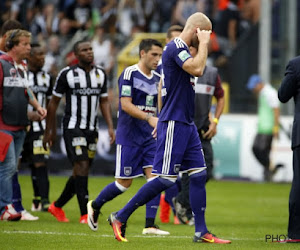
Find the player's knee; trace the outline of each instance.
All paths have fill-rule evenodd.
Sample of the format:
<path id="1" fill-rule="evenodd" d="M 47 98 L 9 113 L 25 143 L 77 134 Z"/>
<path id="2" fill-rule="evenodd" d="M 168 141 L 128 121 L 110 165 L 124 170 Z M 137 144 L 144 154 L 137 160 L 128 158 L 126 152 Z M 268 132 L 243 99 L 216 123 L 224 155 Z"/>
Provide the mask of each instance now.
<path id="1" fill-rule="evenodd" d="M 168 188 L 174 185 L 176 181 L 176 180 L 178 178 L 174 177 L 175 178 L 163 176 L 160 176 L 156 178 L 158 179 L 158 180 Z"/>
<path id="2" fill-rule="evenodd" d="M 200 170 L 196 170 L 192 171 L 189 173 L 190 181 L 197 181 L 205 184 L 206 183 L 207 175 L 207 171 L 206 169 L 202 170 L 204 169 L 198 169 Z"/>
<path id="3" fill-rule="evenodd" d="M 120 190 L 123 192 L 124 192 L 130 187 L 132 183 L 132 179 L 116 179 L 116 185 L 119 189 Z"/>

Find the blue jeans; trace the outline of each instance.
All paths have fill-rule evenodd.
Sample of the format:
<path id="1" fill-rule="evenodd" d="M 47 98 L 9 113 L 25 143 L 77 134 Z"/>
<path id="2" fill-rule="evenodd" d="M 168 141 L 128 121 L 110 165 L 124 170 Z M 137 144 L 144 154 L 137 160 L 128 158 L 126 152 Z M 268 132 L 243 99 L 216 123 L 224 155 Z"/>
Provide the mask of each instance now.
<path id="1" fill-rule="evenodd" d="M 4 162 L 0 162 L 0 215 L 4 212 L 5 206 L 12 203 L 12 196 L 13 192 L 12 187 L 12 176 L 17 172 L 18 159 L 21 153 L 26 134 L 25 130 L 13 131 L 1 130 L 1 131 L 10 135 L 14 138 L 10 145 Z"/>

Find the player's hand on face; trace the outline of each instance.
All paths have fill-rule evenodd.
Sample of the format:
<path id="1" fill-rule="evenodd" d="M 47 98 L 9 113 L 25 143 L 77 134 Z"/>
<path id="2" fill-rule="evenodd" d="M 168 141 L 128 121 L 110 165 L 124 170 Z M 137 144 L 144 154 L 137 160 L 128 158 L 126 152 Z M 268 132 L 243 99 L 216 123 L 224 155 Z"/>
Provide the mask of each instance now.
<path id="1" fill-rule="evenodd" d="M 200 43 L 208 44 L 210 40 L 210 38 L 211 30 L 200 30 L 200 28 L 197 28 L 197 35 Z"/>

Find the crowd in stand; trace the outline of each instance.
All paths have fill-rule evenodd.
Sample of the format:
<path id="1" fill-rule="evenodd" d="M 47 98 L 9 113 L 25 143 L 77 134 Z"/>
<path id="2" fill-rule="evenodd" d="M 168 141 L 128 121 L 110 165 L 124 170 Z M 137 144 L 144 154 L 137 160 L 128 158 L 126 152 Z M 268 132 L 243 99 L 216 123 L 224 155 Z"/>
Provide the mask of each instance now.
<path id="1" fill-rule="evenodd" d="M 258 22 L 260 0 L 173 0 L 166 1 L 152 0 L 29 0 L 2 0 L 0 4 L 0 27 L 7 19 L 14 19 L 20 21 L 25 29 L 29 30 L 32 34 L 33 41 L 44 45 L 47 51 L 44 69 L 54 77 L 65 66 L 74 63 L 74 55 L 70 52 L 74 43 L 80 38 L 89 37 L 92 41 L 96 63 L 104 67 L 109 76 L 109 88 L 113 89 L 116 83 L 116 57 L 120 49 L 124 48 L 135 32 L 166 32 L 170 25 L 177 24 L 184 25 L 187 17 L 196 12 L 204 12 L 213 22 L 214 31 L 210 50 L 213 63 L 217 66 L 222 67 L 230 55 L 242 33 L 250 27 Z"/>

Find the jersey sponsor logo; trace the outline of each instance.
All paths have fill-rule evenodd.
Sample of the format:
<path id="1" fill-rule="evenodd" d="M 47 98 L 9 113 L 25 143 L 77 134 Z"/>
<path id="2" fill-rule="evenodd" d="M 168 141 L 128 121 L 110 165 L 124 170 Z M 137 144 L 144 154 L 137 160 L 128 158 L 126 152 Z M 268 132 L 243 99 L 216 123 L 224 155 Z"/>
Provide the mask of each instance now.
<path id="1" fill-rule="evenodd" d="M 142 111 L 146 111 L 151 113 L 155 113 L 156 111 L 156 107 L 150 106 L 136 105 L 136 107 Z"/>
<path id="2" fill-rule="evenodd" d="M 88 95 L 86 96 L 93 95 L 100 95 L 101 91 L 101 89 L 89 88 L 85 88 L 83 89 L 73 89 L 72 92 L 73 95 L 83 95 L 81 96 Z"/>
<path id="3" fill-rule="evenodd" d="M 132 173 L 132 167 L 124 167 L 124 173 L 126 176 L 130 176 Z"/>
<path id="4" fill-rule="evenodd" d="M 188 53 L 186 50 L 181 51 L 178 55 L 178 56 L 182 62 L 183 62 L 190 57 L 192 56 L 189 54 Z"/>
<path id="5" fill-rule="evenodd" d="M 153 106 L 154 102 L 154 96 L 148 95 L 146 97 L 146 106 Z"/>
<path id="6" fill-rule="evenodd" d="M 49 88 L 45 86 L 41 86 L 35 85 L 34 86 L 30 86 L 30 89 L 35 93 L 40 93 L 38 92 L 47 93 L 48 89 Z"/>
<path id="7" fill-rule="evenodd" d="M 26 85 L 26 80 L 22 78 L 10 77 L 5 77 L 3 82 L 3 86 L 8 87 L 23 87 L 23 89 Z"/>
<path id="8" fill-rule="evenodd" d="M 197 83 L 196 82 L 195 88 L 195 92 L 199 94 L 202 94 L 213 95 L 215 90 L 215 87 L 210 85 L 199 83 L 201 84 Z"/>
<path id="9" fill-rule="evenodd" d="M 87 142 L 85 137 L 74 137 L 72 141 L 72 145 L 73 147 L 80 146 L 87 146 Z"/>
<path id="10" fill-rule="evenodd" d="M 131 86 L 127 85 L 123 85 L 122 88 L 121 95 L 124 96 L 131 96 Z"/>

